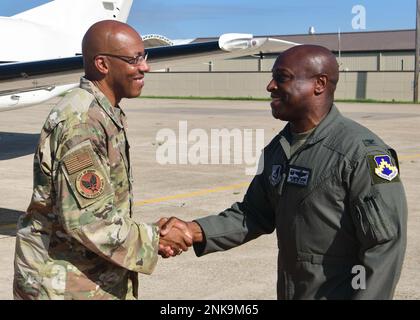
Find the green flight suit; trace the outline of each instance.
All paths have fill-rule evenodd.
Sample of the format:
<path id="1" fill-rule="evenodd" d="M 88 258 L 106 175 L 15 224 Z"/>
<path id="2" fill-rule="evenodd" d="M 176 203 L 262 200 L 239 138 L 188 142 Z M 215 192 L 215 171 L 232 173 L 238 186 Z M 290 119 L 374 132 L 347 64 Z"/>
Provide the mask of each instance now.
<path id="1" fill-rule="evenodd" d="M 406 244 L 407 202 L 400 178 L 396 153 L 377 136 L 366 128 L 342 116 L 334 104 L 329 113 L 296 152 L 290 157 L 290 123 L 264 149 L 264 171 L 255 176 L 242 202 L 236 203 L 218 215 L 210 216 L 196 220 L 204 230 L 205 242 L 193 246 L 198 256 L 235 247 L 264 234 L 272 233 L 276 228 L 278 243 L 278 278 L 277 291 L 279 299 L 391 299 L 401 271 Z"/>

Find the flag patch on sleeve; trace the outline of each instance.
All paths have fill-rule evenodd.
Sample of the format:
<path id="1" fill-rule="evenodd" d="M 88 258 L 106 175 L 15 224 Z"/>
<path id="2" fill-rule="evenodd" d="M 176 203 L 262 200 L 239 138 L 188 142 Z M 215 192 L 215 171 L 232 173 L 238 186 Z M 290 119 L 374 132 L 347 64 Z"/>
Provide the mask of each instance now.
<path id="1" fill-rule="evenodd" d="M 82 150 L 84 151 L 76 152 L 75 154 L 68 158 L 64 160 L 64 163 L 66 168 L 69 175 L 71 175 L 80 171 L 93 165 L 92 156 L 91 158 L 90 152 Z"/>

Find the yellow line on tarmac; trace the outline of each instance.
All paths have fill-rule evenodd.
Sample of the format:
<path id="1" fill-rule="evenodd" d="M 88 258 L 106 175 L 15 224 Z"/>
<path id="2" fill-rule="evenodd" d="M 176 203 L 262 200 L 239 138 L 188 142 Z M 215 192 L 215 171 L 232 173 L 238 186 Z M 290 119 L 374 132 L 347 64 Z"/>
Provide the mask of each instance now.
<path id="1" fill-rule="evenodd" d="M 143 200 L 135 202 L 135 206 L 140 206 L 148 204 L 152 204 L 178 199 L 182 199 L 195 197 L 213 193 L 238 189 L 249 186 L 249 182 L 245 182 L 236 184 L 233 185 L 225 186 L 209 189 L 205 189 L 192 192 L 179 194 L 168 196 Z M 406 160 L 411 159 L 420 158 L 420 154 L 413 154 L 399 157 L 400 160 Z M 16 228 L 16 224 L 8 224 L 6 225 L 0 225 L 0 231 L 4 230 L 8 230 Z"/>
<path id="2" fill-rule="evenodd" d="M 407 155 L 399 157 L 399 160 L 406 160 L 420 158 L 420 154 L 410 154 L 412 155 Z"/>
<path id="3" fill-rule="evenodd" d="M 156 198 L 135 202 L 135 206 L 141 206 L 147 204 L 151 204 L 163 202 L 170 200 L 189 198 L 200 196 L 213 193 L 225 191 L 238 189 L 249 186 L 248 182 L 245 183 L 241 183 L 228 186 L 216 187 L 218 188 L 200 190 L 193 192 L 180 194 L 169 196 Z M 420 158 L 420 154 L 412 154 L 408 155 L 399 157 L 399 160 L 406 160 L 411 159 Z"/>
<path id="4" fill-rule="evenodd" d="M 0 225 L 0 231 L 8 230 L 13 229 L 17 228 L 16 227 L 16 223 L 12 224 L 8 224 Z"/>
<path id="5" fill-rule="evenodd" d="M 163 197 L 149 199 L 136 202 L 135 203 L 136 206 L 141 206 L 146 204 L 150 204 L 164 202 L 169 200 L 189 198 L 195 197 L 218 192 L 233 190 L 249 186 L 249 182 L 243 182 L 245 183 L 240 183 L 232 185 L 219 187 L 210 189 L 205 189 L 192 192 Z M 16 224 L 5 224 L 0 226 L 0 232 L 4 231 L 8 231 L 12 230 L 16 228 Z"/>
<path id="6" fill-rule="evenodd" d="M 192 192 L 157 198 L 149 199 L 136 202 L 135 203 L 136 206 L 141 206 L 147 204 L 159 203 L 162 202 L 170 200 L 179 199 L 190 198 L 203 195 L 219 192 L 238 189 L 249 186 L 249 182 L 243 182 L 245 183 L 240 183 L 232 185 L 219 187 L 210 189 L 205 189 Z"/>

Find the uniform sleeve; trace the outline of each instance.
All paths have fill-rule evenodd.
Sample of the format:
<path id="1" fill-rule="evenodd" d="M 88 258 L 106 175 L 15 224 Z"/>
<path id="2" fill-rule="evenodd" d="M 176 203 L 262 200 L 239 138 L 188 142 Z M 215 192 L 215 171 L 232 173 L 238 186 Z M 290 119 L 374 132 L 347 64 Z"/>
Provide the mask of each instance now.
<path id="1" fill-rule="evenodd" d="M 231 208 L 225 210 L 218 215 L 214 215 L 195 220 L 202 228 L 204 235 L 205 241 L 199 244 L 194 245 L 194 249 L 197 256 L 199 256 L 213 252 L 226 250 L 240 245 L 254 239 L 263 234 L 268 234 L 273 232 L 275 227 L 274 212 L 269 201 L 265 185 L 263 180 L 264 174 L 255 176 L 245 195 L 243 202 L 233 204 Z"/>
<path id="2" fill-rule="evenodd" d="M 114 202 L 115 197 L 113 187 L 110 181 L 110 172 L 109 163 L 101 150 L 102 138 L 97 136 L 99 131 L 91 130 L 96 133 L 84 138 L 82 134 L 73 134 L 59 144 L 65 149 L 59 157 L 58 165 L 54 179 L 56 187 L 57 197 L 56 209 L 66 232 L 91 251 L 111 262 L 131 271 L 148 274 L 152 273 L 157 262 L 157 255 L 159 235 L 157 226 L 141 223 L 137 223 L 129 217 L 129 207 L 118 207 Z"/>
<path id="3" fill-rule="evenodd" d="M 357 164 L 352 173 L 350 199 L 352 211 L 352 217 L 355 224 L 356 234 L 360 245 L 359 258 L 363 272 L 354 274 L 352 285 L 355 290 L 354 299 L 391 299 L 400 276 L 406 245 L 407 202 L 400 177 L 396 153 L 391 149 L 378 150 L 370 150 Z"/>

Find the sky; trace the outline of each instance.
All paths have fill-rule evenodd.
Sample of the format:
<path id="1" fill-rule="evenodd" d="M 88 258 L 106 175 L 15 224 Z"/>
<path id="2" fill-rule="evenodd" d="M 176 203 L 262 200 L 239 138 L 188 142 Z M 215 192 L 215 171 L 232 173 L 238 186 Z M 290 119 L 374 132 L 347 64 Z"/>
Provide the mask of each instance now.
<path id="1" fill-rule="evenodd" d="M 139 31 L 142 35 L 151 34 L 160 34 L 173 40 L 178 39 L 191 39 L 199 37 L 215 37 L 228 32 L 250 33 L 257 36 L 268 35 L 306 34 L 312 25 L 317 33 L 355 32 L 389 30 L 414 29 L 416 24 L 416 0 L 402 0 L 398 1 L 386 0 L 317 0 L 215 0 L 134 0 L 132 8 L 127 22 Z M 48 2 L 47 0 L 0 0 L 0 16 L 9 16 Z"/>

